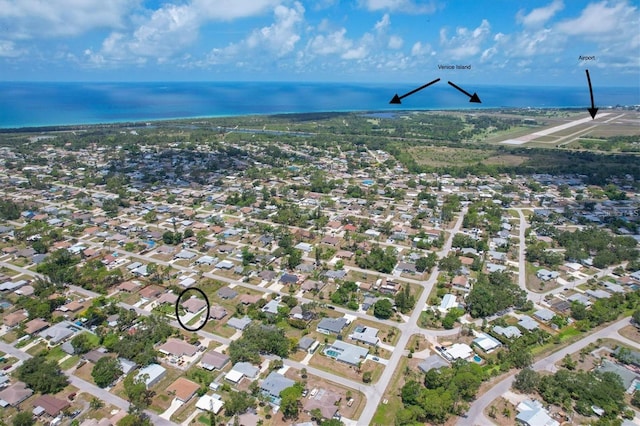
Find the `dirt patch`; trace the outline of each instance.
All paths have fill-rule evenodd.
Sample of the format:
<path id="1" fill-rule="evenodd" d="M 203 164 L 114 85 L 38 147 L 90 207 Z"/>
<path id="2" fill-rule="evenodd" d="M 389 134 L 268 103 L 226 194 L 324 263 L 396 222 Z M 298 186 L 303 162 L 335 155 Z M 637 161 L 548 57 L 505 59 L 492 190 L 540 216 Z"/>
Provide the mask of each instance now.
<path id="1" fill-rule="evenodd" d="M 491 404 L 484 410 L 484 414 L 495 424 L 501 426 L 509 426 L 515 424 L 515 417 L 517 414 L 516 407 L 504 398 L 500 397 Z"/>
<path id="2" fill-rule="evenodd" d="M 619 331 L 619 334 L 625 337 L 638 343 L 640 343 L 640 330 L 634 326 L 630 325 L 623 328 Z"/>
<path id="3" fill-rule="evenodd" d="M 320 348 L 312 358 L 309 364 L 312 366 L 320 369 L 358 382 L 362 381 L 363 374 L 368 371 L 372 371 L 372 383 L 376 382 L 380 376 L 384 366 L 376 362 L 372 361 L 362 363 L 360 370 L 356 366 L 352 366 L 328 357 L 320 353 Z"/>

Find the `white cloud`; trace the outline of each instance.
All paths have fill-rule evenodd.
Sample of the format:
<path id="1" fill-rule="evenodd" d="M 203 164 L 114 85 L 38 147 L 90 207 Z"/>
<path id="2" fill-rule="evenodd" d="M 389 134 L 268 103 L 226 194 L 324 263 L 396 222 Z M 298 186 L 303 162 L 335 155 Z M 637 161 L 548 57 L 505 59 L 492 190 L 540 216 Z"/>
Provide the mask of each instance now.
<path id="1" fill-rule="evenodd" d="M 283 2 L 280 0 L 193 0 L 190 6 L 194 9 L 206 20 L 221 21 L 242 18 L 259 15 Z"/>
<path id="2" fill-rule="evenodd" d="M 574 19 L 566 20 L 559 23 L 556 27 L 562 33 L 574 36 L 578 35 L 599 37 L 604 34 L 613 36 L 620 35 L 627 33 L 630 29 L 637 34 L 638 22 L 637 8 L 630 6 L 625 2 L 619 2 L 613 5 L 608 2 L 604 1 L 602 2 L 589 4 L 582 12 L 580 16 Z M 628 25 L 635 25 L 629 28 Z"/>
<path id="3" fill-rule="evenodd" d="M 5 40 L 0 40 L 0 57 L 13 58 L 21 56 L 27 52 L 22 49 L 18 49 L 13 41 Z"/>
<path id="4" fill-rule="evenodd" d="M 380 21 L 376 22 L 375 27 L 374 25 L 375 30 L 379 32 L 383 32 L 387 30 L 389 28 L 390 24 L 390 18 L 388 13 L 385 13 Z"/>
<path id="5" fill-rule="evenodd" d="M 411 51 L 411 55 L 414 56 L 425 56 L 434 53 L 432 49 L 430 44 L 423 44 L 420 42 L 416 42 L 412 47 Z"/>
<path id="6" fill-rule="evenodd" d="M 146 15 L 135 17 L 136 27 L 129 31 L 114 31 L 104 40 L 101 50 L 97 52 L 90 51 L 89 57 L 94 65 L 118 62 L 140 63 L 148 58 L 154 58 L 159 62 L 165 62 L 184 52 L 185 48 L 194 44 L 199 35 L 200 28 L 207 23 L 213 21 L 225 21 L 257 15 L 275 6 L 276 23 L 270 27 L 266 27 L 250 36 L 250 42 L 257 44 L 263 42 L 275 43 L 269 45 L 287 51 L 296 42 L 295 35 L 290 32 L 290 25 L 295 17 L 287 14 L 288 9 L 278 5 L 281 0 L 194 0 L 180 4 L 167 3 L 153 11 L 147 11 Z M 295 8 L 302 7 L 297 2 Z"/>
<path id="7" fill-rule="evenodd" d="M 78 35 L 97 28 L 123 28 L 128 15 L 139 6 L 140 0 L 15 0 L 0 0 L 0 25 L 6 29 L 5 34 L 15 39 L 26 39 L 43 36 L 51 36 L 58 37 Z"/>
<path id="8" fill-rule="evenodd" d="M 521 9 L 517 15 L 517 21 L 528 27 L 533 27 L 543 25 L 557 13 L 564 8 L 563 0 L 555 0 L 547 6 L 539 8 L 533 9 L 530 13 L 525 15 Z"/>
<path id="9" fill-rule="evenodd" d="M 437 9 L 436 1 L 430 0 L 359 0 L 360 6 L 372 11 L 388 10 L 395 12 L 400 12 L 416 14 L 427 14 L 435 12 Z"/>
<path id="10" fill-rule="evenodd" d="M 246 43 L 250 49 L 254 49 L 258 47 L 262 47 L 276 52 L 279 57 L 283 56 L 291 52 L 300 38 L 298 31 L 299 24 L 304 21 L 304 7 L 297 1 L 291 9 L 280 5 L 275 8 L 275 22 L 270 26 L 255 31 L 247 38 Z"/>
<path id="11" fill-rule="evenodd" d="M 388 46 L 391 49 L 396 50 L 402 48 L 402 47 L 404 43 L 403 39 L 399 36 L 395 35 L 391 35 L 389 39 Z"/>
<path id="12" fill-rule="evenodd" d="M 449 38 L 446 29 L 441 29 L 440 34 L 440 42 L 445 50 L 444 54 L 452 59 L 464 59 L 476 55 L 482 51 L 482 45 L 489 35 L 491 30 L 489 22 L 484 19 L 480 25 L 472 31 L 464 27 L 457 28 L 455 35 Z"/>
<path id="13" fill-rule="evenodd" d="M 313 54 L 322 55 L 328 55 L 346 51 L 353 45 L 353 41 L 345 37 L 347 30 L 344 28 L 341 29 L 326 35 L 321 34 L 314 37 L 308 44 L 308 48 Z"/>

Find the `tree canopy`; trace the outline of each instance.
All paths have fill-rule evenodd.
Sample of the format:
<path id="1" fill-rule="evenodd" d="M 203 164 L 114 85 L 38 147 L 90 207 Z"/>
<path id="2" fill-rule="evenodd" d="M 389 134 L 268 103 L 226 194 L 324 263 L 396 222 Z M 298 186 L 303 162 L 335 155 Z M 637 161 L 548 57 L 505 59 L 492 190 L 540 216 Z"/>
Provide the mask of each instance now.
<path id="1" fill-rule="evenodd" d="M 112 384 L 122 373 L 122 369 L 118 360 L 111 357 L 105 356 L 98 360 L 92 370 L 91 374 L 97 386 L 104 388 Z"/>
<path id="2" fill-rule="evenodd" d="M 255 363 L 260 363 L 260 353 L 263 352 L 274 354 L 284 358 L 288 355 L 290 348 L 290 343 L 285 334 L 283 329 L 272 326 L 268 326 L 257 324 L 252 324 L 245 329 L 241 338 L 231 342 L 228 351 L 230 358 L 233 363 L 244 361 Z"/>
<path id="3" fill-rule="evenodd" d="M 527 300 L 526 292 L 513 282 L 511 276 L 505 272 L 493 272 L 488 275 L 480 273 L 476 282 L 467 298 L 467 308 L 472 317 L 476 318 L 489 316 L 494 314 L 509 307 L 523 307 Z"/>
<path id="4" fill-rule="evenodd" d="M 45 394 L 53 394 L 58 392 L 67 386 L 68 382 L 67 378 L 58 366 L 57 362 L 47 360 L 44 352 L 40 352 L 38 355 L 25 361 L 17 370 L 17 377 L 35 391 Z"/>

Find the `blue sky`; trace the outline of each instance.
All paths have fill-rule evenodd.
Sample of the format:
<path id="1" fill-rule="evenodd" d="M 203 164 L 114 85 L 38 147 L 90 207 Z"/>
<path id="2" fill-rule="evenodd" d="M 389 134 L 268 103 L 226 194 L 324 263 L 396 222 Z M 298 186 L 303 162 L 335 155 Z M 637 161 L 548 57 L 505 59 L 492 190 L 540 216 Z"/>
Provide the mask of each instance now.
<path id="1" fill-rule="evenodd" d="M 482 84 L 584 85 L 585 68 L 589 69 L 595 84 L 606 86 L 640 86 L 640 2 L 632 0 L 451 0 L 314 0 L 0 0 L 0 80 L 43 81 L 274 81 L 425 82 L 437 77 Z M 471 65 L 471 70 L 440 71 L 438 64 Z M 579 61 L 579 55 L 596 57 L 594 61 Z"/>

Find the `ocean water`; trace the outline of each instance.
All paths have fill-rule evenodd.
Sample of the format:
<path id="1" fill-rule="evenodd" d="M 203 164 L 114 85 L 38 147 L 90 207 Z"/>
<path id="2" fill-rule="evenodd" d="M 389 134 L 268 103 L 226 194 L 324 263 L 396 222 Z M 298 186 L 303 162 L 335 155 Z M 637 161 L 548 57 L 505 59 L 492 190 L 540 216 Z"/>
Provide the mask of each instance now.
<path id="1" fill-rule="evenodd" d="M 402 100 L 402 105 L 390 105 L 389 101 L 395 93 L 404 94 L 420 85 L 396 84 L 289 83 L 275 82 L 263 83 L 197 82 L 109 83 L 46 83 L 0 82 L 0 128 L 12 128 L 124 122 L 142 122 L 167 119 L 262 114 L 293 113 L 336 111 L 378 111 L 518 107 L 590 107 L 588 86 L 580 87 L 469 86 L 459 83 L 469 93 L 477 92 L 482 104 L 469 103 L 467 97 L 444 82 L 433 85 Z M 602 87 L 594 90 L 596 107 L 640 104 L 640 88 Z"/>

